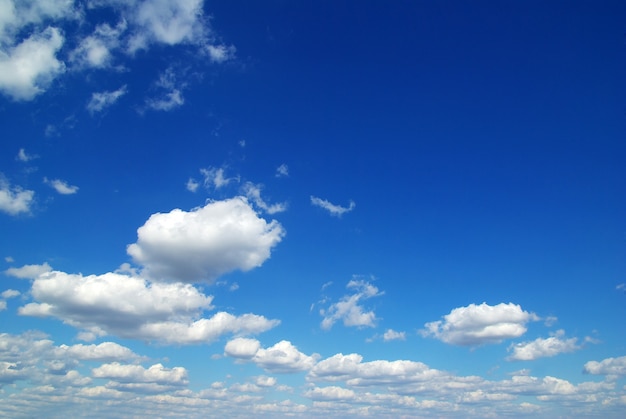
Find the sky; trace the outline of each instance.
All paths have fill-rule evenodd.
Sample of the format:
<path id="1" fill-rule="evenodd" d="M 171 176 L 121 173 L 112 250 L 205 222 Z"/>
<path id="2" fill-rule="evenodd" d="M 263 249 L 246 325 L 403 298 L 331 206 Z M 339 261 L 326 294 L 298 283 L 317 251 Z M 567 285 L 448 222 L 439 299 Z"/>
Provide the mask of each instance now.
<path id="1" fill-rule="evenodd" d="M 620 1 L 420 1 L 0 0 L 0 417 L 323 418 L 587 417 L 622 418 L 626 408 L 626 3 Z"/>

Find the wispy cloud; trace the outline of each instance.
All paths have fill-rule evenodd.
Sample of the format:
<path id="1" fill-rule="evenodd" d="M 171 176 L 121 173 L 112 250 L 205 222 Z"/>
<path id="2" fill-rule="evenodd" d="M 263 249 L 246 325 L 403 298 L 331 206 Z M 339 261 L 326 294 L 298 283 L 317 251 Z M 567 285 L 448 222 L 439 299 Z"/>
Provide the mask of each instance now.
<path id="1" fill-rule="evenodd" d="M 317 206 L 326 210 L 333 216 L 339 217 L 345 213 L 352 211 L 356 205 L 354 201 L 350 201 L 348 207 L 343 207 L 339 205 L 333 204 L 327 200 L 318 197 L 312 196 L 310 197 L 312 205 Z"/>
<path id="2" fill-rule="evenodd" d="M 345 288 L 355 291 L 351 294 L 345 295 L 337 302 L 332 304 L 326 309 L 321 309 L 320 313 L 323 317 L 321 324 L 322 329 L 329 330 L 338 321 L 342 321 L 345 326 L 352 327 L 375 327 L 377 318 L 373 310 L 367 310 L 362 304 L 362 302 L 369 299 L 383 294 L 377 287 L 366 281 L 358 279 L 352 279 Z"/>
<path id="3" fill-rule="evenodd" d="M 92 114 L 100 112 L 116 103 L 119 99 L 127 93 L 127 86 L 125 85 L 114 91 L 109 91 L 99 92 L 93 93 L 91 98 L 87 106 L 87 110 Z"/>
<path id="4" fill-rule="evenodd" d="M 276 168 L 276 177 L 288 177 L 289 175 L 289 170 L 287 165 L 286 164 L 282 164 Z"/>
<path id="5" fill-rule="evenodd" d="M 44 182 L 50 186 L 54 189 L 60 194 L 65 195 L 69 195 L 77 193 L 80 187 L 76 186 L 70 185 L 65 181 L 58 179 L 52 179 L 44 178 Z"/>
<path id="6" fill-rule="evenodd" d="M 16 157 L 16 161 L 27 162 L 38 158 L 38 156 L 36 155 L 32 155 L 27 153 L 24 148 L 20 148 Z"/>

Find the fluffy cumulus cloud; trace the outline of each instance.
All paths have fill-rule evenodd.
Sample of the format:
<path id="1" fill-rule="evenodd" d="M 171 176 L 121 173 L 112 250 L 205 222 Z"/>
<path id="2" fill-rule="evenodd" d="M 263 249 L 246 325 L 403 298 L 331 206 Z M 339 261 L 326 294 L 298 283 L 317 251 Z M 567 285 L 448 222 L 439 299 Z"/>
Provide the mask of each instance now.
<path id="1" fill-rule="evenodd" d="M 327 200 L 318 197 L 312 196 L 310 198 L 312 205 L 322 208 L 326 210 L 333 216 L 339 217 L 345 213 L 352 211 L 356 205 L 354 201 L 350 201 L 348 207 L 344 207 L 332 203 Z"/>
<path id="2" fill-rule="evenodd" d="M 113 58 L 113 51 L 120 47 L 120 38 L 127 28 L 127 22 L 122 19 L 116 26 L 112 26 L 107 23 L 100 24 L 95 29 L 92 35 L 85 37 L 70 55 L 70 61 L 79 68 L 91 67 L 94 68 L 105 68 L 111 65 Z"/>
<path id="3" fill-rule="evenodd" d="M 255 339 L 239 338 L 235 338 L 227 343 L 225 347 L 225 355 L 241 360 L 250 361 L 269 372 L 278 373 L 290 373 L 310 370 L 320 356 L 316 354 L 309 356 L 299 351 L 291 342 L 283 340 L 268 348 L 262 348 L 260 342 Z"/>
<path id="4" fill-rule="evenodd" d="M 508 350 L 512 352 L 508 359 L 516 361 L 529 361 L 544 357 L 551 357 L 563 353 L 573 352 L 581 348 L 577 343 L 577 338 L 564 338 L 564 331 L 560 330 L 554 336 L 547 338 L 539 338 L 533 341 L 518 343 L 510 346 Z"/>
<path id="5" fill-rule="evenodd" d="M 366 300 L 383 294 L 372 284 L 362 280 L 351 280 L 347 285 L 348 290 L 353 290 L 354 293 L 343 296 L 338 302 L 332 304 L 326 309 L 321 309 L 320 313 L 323 317 L 321 324 L 322 329 L 329 330 L 338 321 L 342 321 L 345 326 L 358 327 L 374 327 L 376 323 L 377 319 L 374 311 L 366 309 L 361 303 Z"/>
<path id="6" fill-rule="evenodd" d="M 15 4 L 9 0 L 5 0 L 1 6 L 2 10 L 0 18 L 0 92 L 15 100 L 21 101 L 30 100 L 45 90 L 55 78 L 65 70 L 65 65 L 58 59 L 57 54 L 63 45 L 65 40 L 60 30 L 52 26 L 37 30 L 25 39 L 19 40 L 15 35 L 24 25 L 39 23 L 44 19 L 58 15 L 63 15 L 62 3 L 68 4 L 60 1 L 40 2 L 25 1 Z"/>
<path id="7" fill-rule="evenodd" d="M 118 390 L 130 390 L 134 392 L 149 393 L 155 393 L 167 391 L 177 388 L 187 387 L 188 381 L 188 374 L 186 369 L 182 367 L 167 368 L 160 364 L 155 364 L 147 368 L 140 365 L 122 364 L 118 362 L 102 365 L 92 370 L 92 376 L 95 378 L 110 379 L 106 387 Z"/>
<path id="8" fill-rule="evenodd" d="M 79 188 L 78 186 L 70 185 L 65 181 L 58 179 L 50 179 L 44 178 L 44 182 L 54 189 L 58 193 L 64 195 L 69 195 L 74 194 L 78 192 Z"/>
<path id="9" fill-rule="evenodd" d="M 87 105 L 87 110 L 92 114 L 102 111 L 116 103 L 121 97 L 127 93 L 127 89 L 126 85 L 125 85 L 114 91 L 110 91 L 98 92 L 93 93 L 91 98 Z"/>
<path id="10" fill-rule="evenodd" d="M 165 213 L 154 214 L 138 231 L 137 243 L 129 245 L 127 250 L 134 260 L 144 266 L 144 274 L 153 279 L 160 280 L 196 281 L 213 282 L 219 275 L 236 270 L 247 271 L 262 265 L 270 256 L 272 248 L 280 242 L 285 233 L 281 225 L 276 220 L 269 222 L 260 218 L 244 197 L 238 197 L 226 200 L 210 202 L 203 207 L 188 212 L 178 209 Z"/>
<path id="11" fill-rule="evenodd" d="M 479 305 L 471 304 L 466 307 L 455 308 L 441 320 L 427 323 L 421 332 L 423 336 L 433 337 L 447 343 L 456 345 L 471 346 L 501 342 L 502 340 L 519 337 L 527 331 L 526 324 L 530 321 L 540 320 L 535 314 L 525 311 L 518 305 L 511 303 L 501 303 L 493 306 L 483 303 Z"/>
<path id="12" fill-rule="evenodd" d="M 584 372 L 588 374 L 600 375 L 615 376 L 626 376 L 626 355 L 621 357 L 613 358 L 607 358 L 601 361 L 591 361 L 587 362 L 584 366 Z"/>
<path id="13" fill-rule="evenodd" d="M 34 191 L 30 190 L 25 190 L 17 186 L 13 186 L 3 179 L 0 173 L 0 211 L 4 212 L 10 215 L 16 215 L 24 213 L 30 213 L 34 200 Z"/>
<path id="14" fill-rule="evenodd" d="M 277 325 L 279 321 L 252 314 L 236 316 L 225 312 L 219 312 L 208 318 L 201 318 L 202 311 L 211 309 L 212 297 L 204 295 L 190 284 L 176 283 L 151 283 L 141 277 L 119 273 L 85 276 L 57 271 L 49 271 L 38 274 L 33 281 L 30 293 L 35 301 L 20 307 L 18 311 L 20 315 L 57 318 L 86 332 L 81 335 L 84 339 L 111 334 L 126 338 L 154 341 L 166 344 L 190 344 L 211 343 L 226 333 L 251 334 L 263 332 Z M 31 267 L 15 272 L 21 275 L 36 274 L 37 269 Z"/>

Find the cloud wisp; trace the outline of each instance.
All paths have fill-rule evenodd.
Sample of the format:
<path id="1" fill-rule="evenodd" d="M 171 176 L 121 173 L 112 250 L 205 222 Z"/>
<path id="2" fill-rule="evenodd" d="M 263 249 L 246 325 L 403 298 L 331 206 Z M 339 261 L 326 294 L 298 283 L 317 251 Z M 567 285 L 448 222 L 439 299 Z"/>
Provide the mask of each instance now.
<path id="1" fill-rule="evenodd" d="M 352 211 L 356 206 L 355 201 L 350 201 L 348 207 L 344 207 L 332 203 L 327 200 L 318 197 L 312 196 L 310 198 L 312 205 L 319 207 L 326 210 L 333 216 L 339 217 L 348 212 Z"/>

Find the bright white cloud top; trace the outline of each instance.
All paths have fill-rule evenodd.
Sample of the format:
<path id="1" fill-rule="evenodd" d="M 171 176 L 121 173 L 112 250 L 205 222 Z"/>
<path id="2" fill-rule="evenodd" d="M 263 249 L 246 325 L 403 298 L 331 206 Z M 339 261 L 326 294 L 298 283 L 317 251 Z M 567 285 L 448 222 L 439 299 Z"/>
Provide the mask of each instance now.
<path id="1" fill-rule="evenodd" d="M 127 252 L 138 263 L 144 266 L 143 273 L 154 280 L 194 282 L 212 282 L 220 275 L 236 270 L 247 271 L 260 266 L 270 257 L 272 248 L 278 244 L 285 235 L 285 231 L 276 220 L 269 222 L 259 217 L 243 196 L 226 200 L 210 202 L 203 207 L 188 212 L 181 210 L 174 210 L 168 213 L 153 214 L 143 226 L 138 229 L 138 242 L 128 246 Z"/>
<path id="2" fill-rule="evenodd" d="M 626 176 L 623 115 L 624 81 L 623 32 L 626 2 L 570 2 L 566 8 L 551 2 L 381 2 L 210 2 L 199 0 L 0 0 L 0 291 L 0 417 L 92 418 L 390 418 L 597 417 L 622 419 L 626 408 L 626 355 L 622 319 L 626 317 L 624 183 Z"/>

